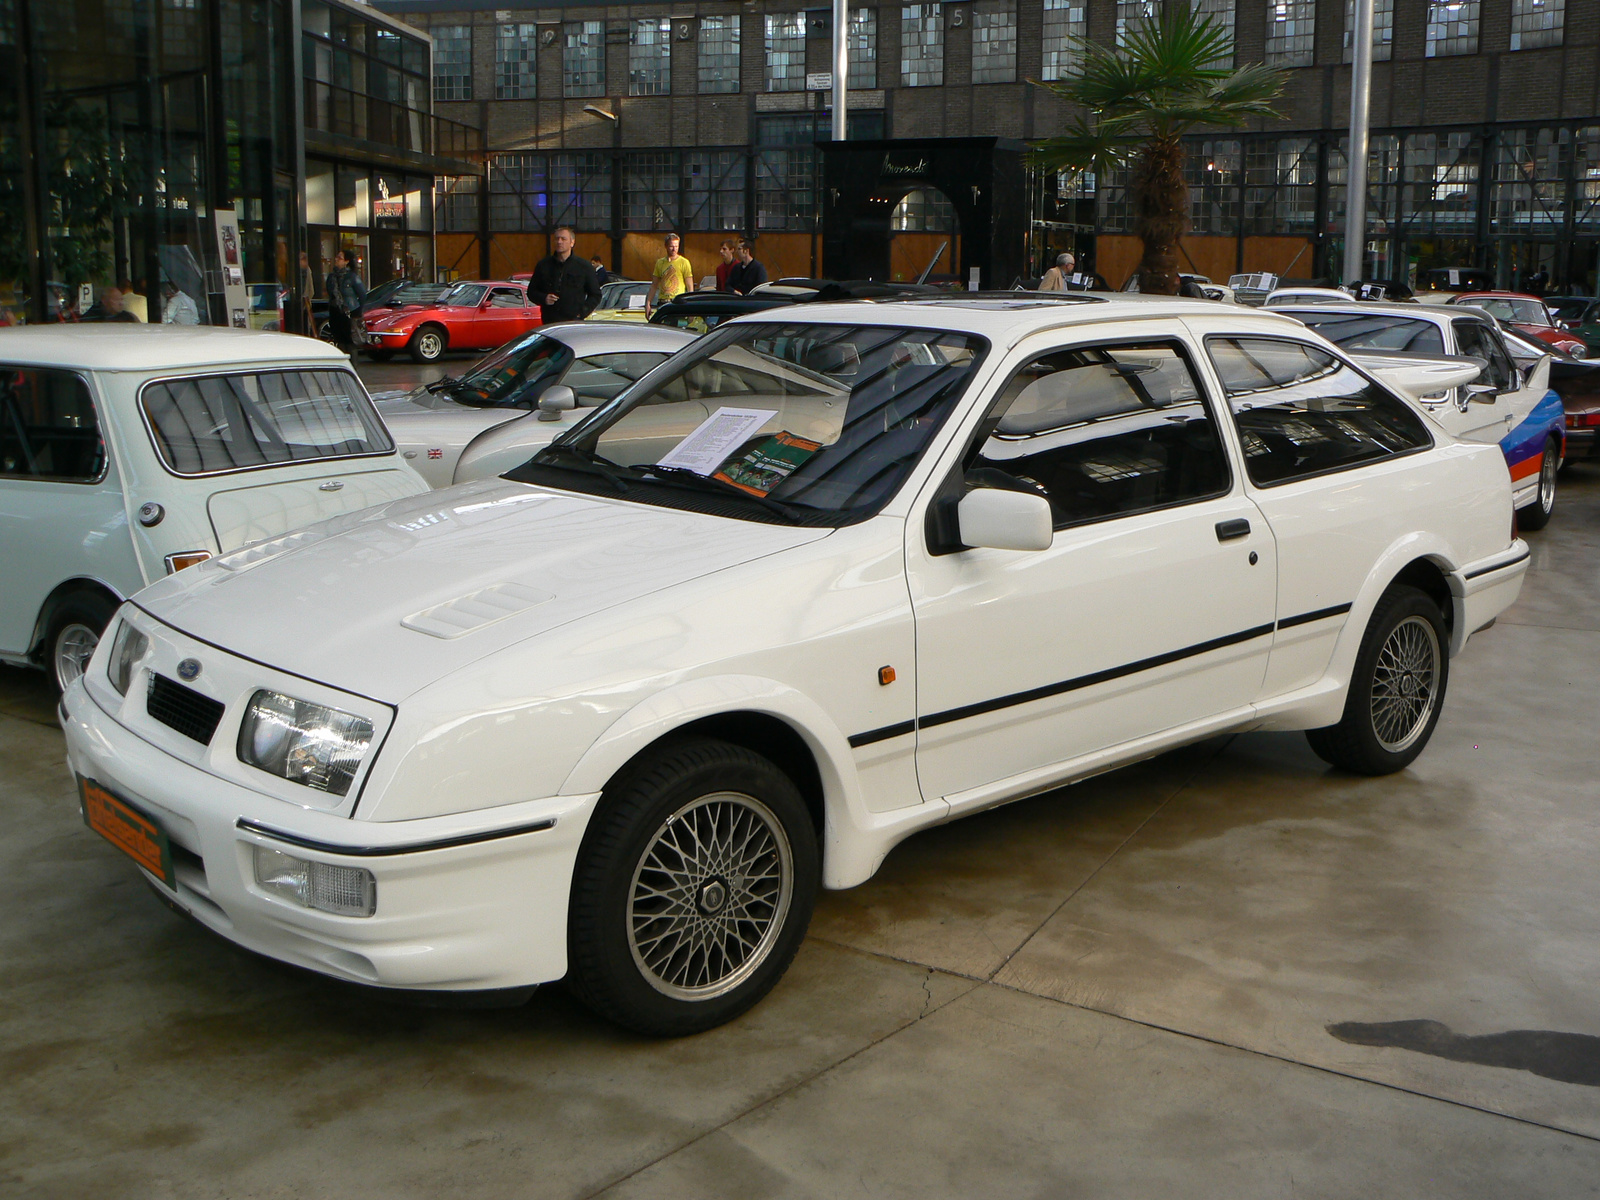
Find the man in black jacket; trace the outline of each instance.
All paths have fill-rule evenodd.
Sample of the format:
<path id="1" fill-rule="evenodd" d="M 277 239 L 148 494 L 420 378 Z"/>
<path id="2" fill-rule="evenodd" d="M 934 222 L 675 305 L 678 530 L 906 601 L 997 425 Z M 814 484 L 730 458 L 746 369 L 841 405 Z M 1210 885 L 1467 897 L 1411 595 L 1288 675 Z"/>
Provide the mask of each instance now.
<path id="1" fill-rule="evenodd" d="M 765 267 L 753 257 L 753 249 L 749 242 L 742 238 L 738 241 L 737 260 L 728 274 L 726 286 L 727 290 L 743 295 L 749 294 L 756 286 L 768 282 L 768 276 Z"/>
<path id="2" fill-rule="evenodd" d="M 540 261 L 534 271 L 528 287 L 530 299 L 540 305 L 543 323 L 580 320 L 588 316 L 597 306 L 600 296 L 600 285 L 591 266 L 573 253 L 575 235 L 571 227 L 558 227 L 553 236 L 554 253 Z"/>

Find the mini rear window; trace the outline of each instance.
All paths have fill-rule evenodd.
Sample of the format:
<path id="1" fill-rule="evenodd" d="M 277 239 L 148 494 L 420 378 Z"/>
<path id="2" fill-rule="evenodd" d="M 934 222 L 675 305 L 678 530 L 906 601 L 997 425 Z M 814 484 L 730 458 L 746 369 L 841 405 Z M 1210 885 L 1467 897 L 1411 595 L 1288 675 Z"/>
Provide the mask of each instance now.
<path id="1" fill-rule="evenodd" d="M 140 397 L 155 447 L 167 468 L 180 475 L 212 474 L 287 463 L 391 453 L 394 445 L 357 381 L 346 371 L 293 370 L 194 377 L 148 384 Z"/>

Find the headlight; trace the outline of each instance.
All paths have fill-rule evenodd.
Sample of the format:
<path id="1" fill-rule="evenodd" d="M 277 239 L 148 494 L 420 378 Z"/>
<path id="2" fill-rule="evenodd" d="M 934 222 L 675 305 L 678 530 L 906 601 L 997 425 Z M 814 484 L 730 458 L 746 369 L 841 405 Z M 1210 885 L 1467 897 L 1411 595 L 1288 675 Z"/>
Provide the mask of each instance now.
<path id="1" fill-rule="evenodd" d="M 108 674 L 111 684 L 120 695 L 126 695 L 134 670 L 149 649 L 149 641 L 147 637 L 130 625 L 127 621 L 122 621 L 119 626 L 113 645 L 108 668 Z"/>
<path id="2" fill-rule="evenodd" d="M 258 690 L 252 698 L 241 726 L 237 748 L 238 759 L 282 778 L 338 796 L 345 796 L 373 736 L 372 722 L 352 714 L 266 690 Z"/>
<path id="3" fill-rule="evenodd" d="M 254 871 L 257 883 L 265 890 L 301 906 L 346 916 L 368 917 L 376 911 L 376 884 L 372 872 L 362 868 L 335 865 L 311 861 L 258 845 L 254 849 Z"/>

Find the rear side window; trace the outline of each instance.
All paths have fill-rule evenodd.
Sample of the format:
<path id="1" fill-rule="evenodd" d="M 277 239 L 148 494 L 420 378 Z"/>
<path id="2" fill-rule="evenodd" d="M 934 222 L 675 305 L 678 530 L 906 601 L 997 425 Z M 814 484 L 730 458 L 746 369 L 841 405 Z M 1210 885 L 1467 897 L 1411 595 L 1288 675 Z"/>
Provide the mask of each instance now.
<path id="1" fill-rule="evenodd" d="M 179 475 L 200 475 L 294 462 L 389 453 L 394 446 L 355 378 L 343 371 L 278 371 L 207 376 L 147 384 L 141 393 L 141 402 L 155 446 L 165 466 Z"/>
<path id="2" fill-rule="evenodd" d="M 105 449 L 91 396 L 84 380 L 70 371 L 0 366 L 0 478 L 48 480 L 70 482 L 94 482 L 103 476 L 105 465 Z"/>
<path id="3" fill-rule="evenodd" d="M 1305 312 L 1292 315 L 1319 334 L 1350 352 L 1382 350 L 1424 354 L 1446 354 L 1444 343 L 1439 327 L 1433 321 L 1383 314 L 1351 314 L 1339 312 L 1319 313 Z"/>
<path id="4" fill-rule="evenodd" d="M 1049 498 L 1056 529 L 1156 509 L 1223 494 L 1230 485 L 1230 474 L 1221 440 L 1186 356 L 1174 344 L 1152 343 L 1059 350 L 1029 361 L 1007 382 L 991 409 L 975 452 L 966 463 L 968 483 L 1034 491 Z"/>
<path id="5" fill-rule="evenodd" d="M 1243 443 L 1247 471 L 1252 482 L 1262 487 L 1361 465 L 1428 447 L 1433 443 L 1420 416 L 1402 401 L 1335 356 L 1313 346 L 1285 339 L 1212 337 L 1207 344 L 1226 393 Z"/>

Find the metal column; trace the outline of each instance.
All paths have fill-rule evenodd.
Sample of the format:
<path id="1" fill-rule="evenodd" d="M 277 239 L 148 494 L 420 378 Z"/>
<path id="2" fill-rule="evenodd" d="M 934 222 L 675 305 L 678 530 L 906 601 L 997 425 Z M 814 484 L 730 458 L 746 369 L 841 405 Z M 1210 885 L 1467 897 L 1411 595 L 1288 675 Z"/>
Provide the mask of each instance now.
<path id="1" fill-rule="evenodd" d="M 1365 247 L 1371 68 L 1374 13 L 1374 0 L 1354 0 L 1355 27 L 1352 51 L 1351 121 L 1347 168 L 1347 204 L 1343 275 L 1343 282 L 1348 285 L 1362 276 Z"/>

